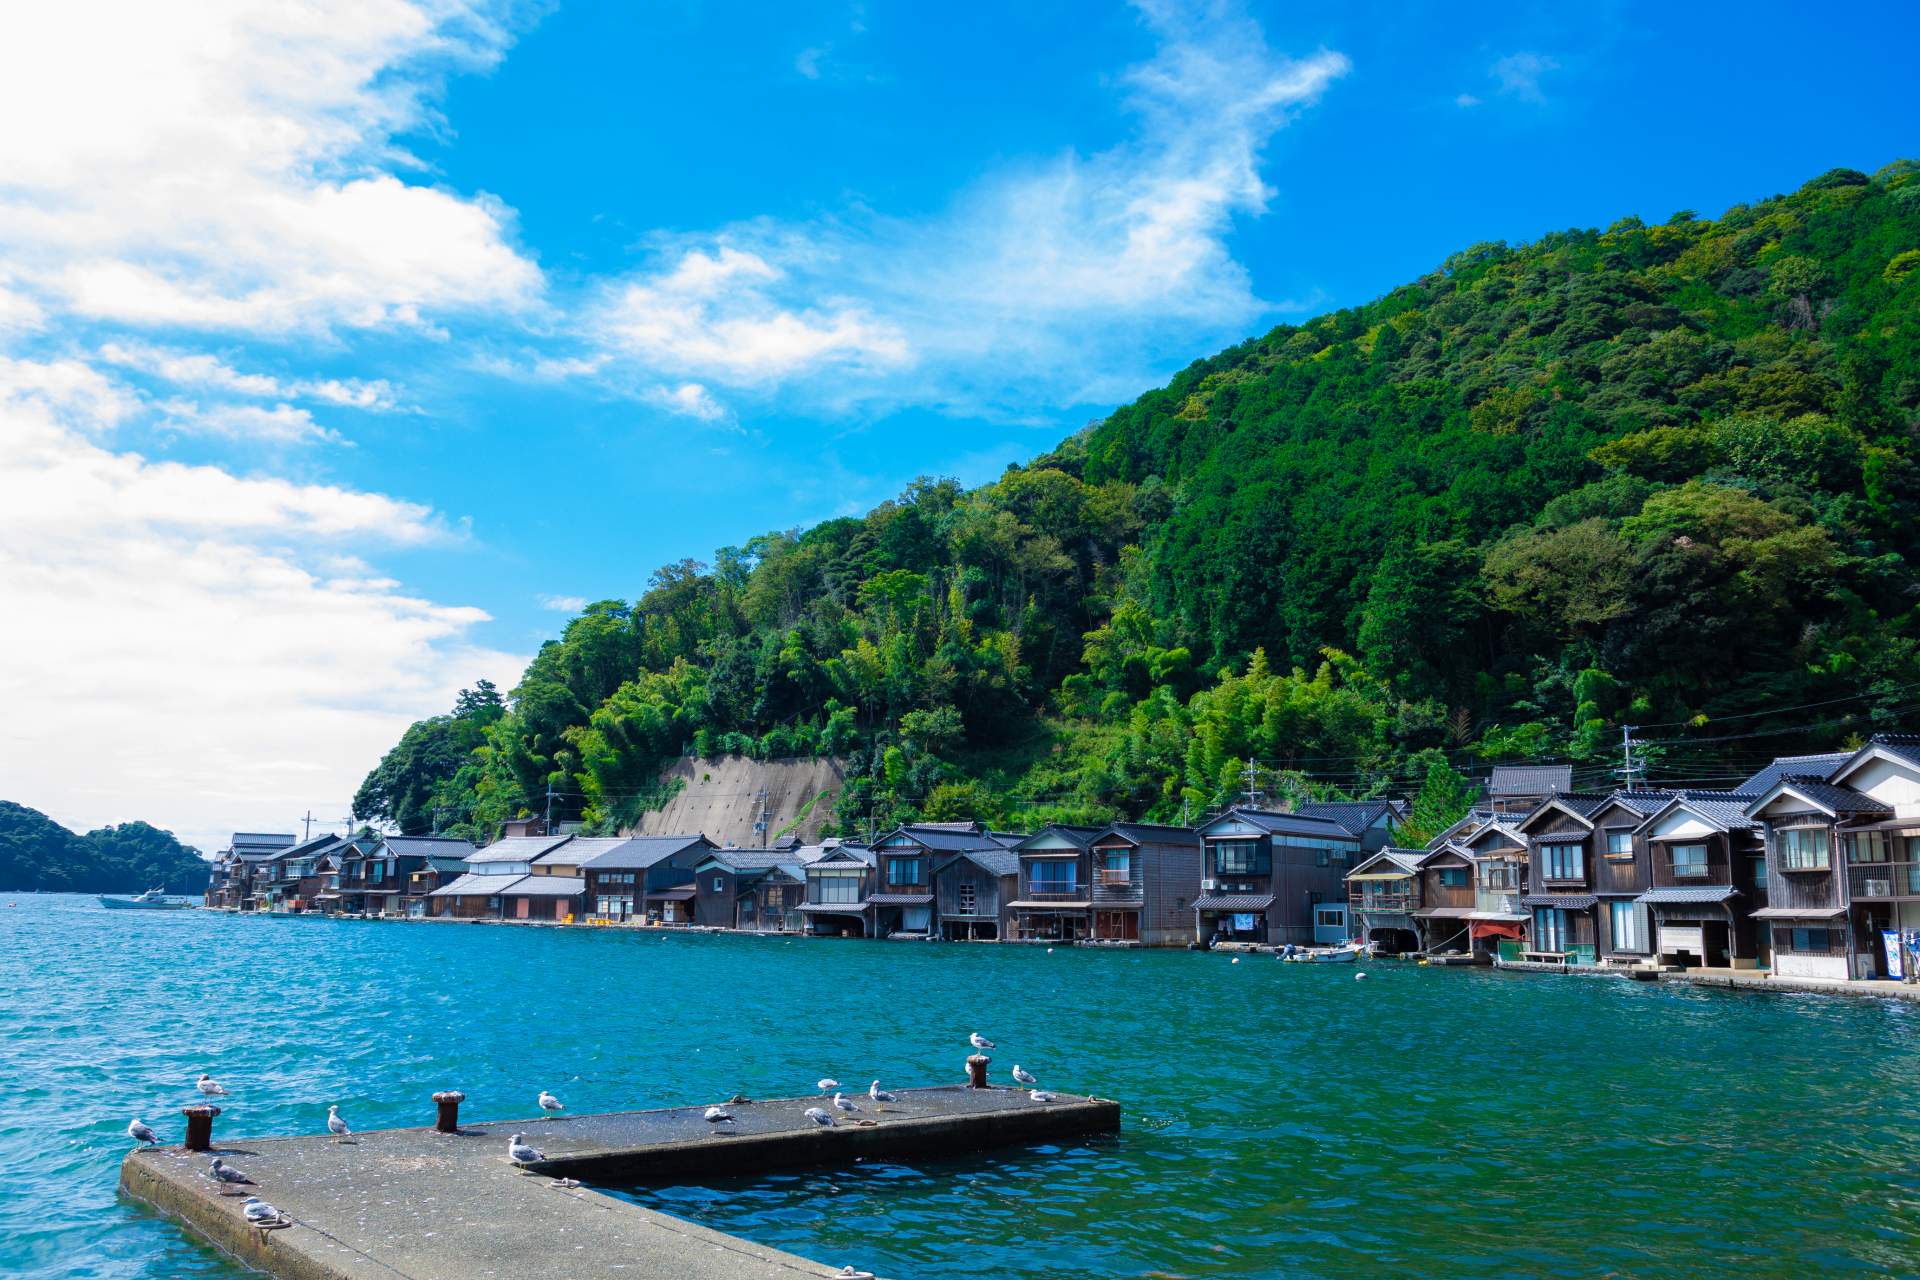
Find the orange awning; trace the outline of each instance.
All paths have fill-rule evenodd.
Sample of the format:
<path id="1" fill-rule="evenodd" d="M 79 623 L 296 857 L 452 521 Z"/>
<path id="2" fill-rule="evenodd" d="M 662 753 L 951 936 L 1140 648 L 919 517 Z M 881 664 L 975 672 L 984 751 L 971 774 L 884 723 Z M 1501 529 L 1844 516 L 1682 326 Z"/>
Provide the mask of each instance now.
<path id="1" fill-rule="evenodd" d="M 1518 923 L 1487 921 L 1475 921 L 1470 924 L 1469 929 L 1470 937 L 1475 939 L 1486 938 L 1503 938 L 1518 939 L 1524 937 L 1525 925 Z"/>

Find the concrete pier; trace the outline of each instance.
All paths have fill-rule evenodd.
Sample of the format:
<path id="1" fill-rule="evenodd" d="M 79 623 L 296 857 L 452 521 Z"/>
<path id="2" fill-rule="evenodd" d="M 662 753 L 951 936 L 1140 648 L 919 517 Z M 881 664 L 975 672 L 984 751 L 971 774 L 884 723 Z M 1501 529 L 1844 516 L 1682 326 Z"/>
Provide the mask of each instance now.
<path id="1" fill-rule="evenodd" d="M 426 1128 L 371 1131 L 337 1143 L 328 1136 L 214 1141 L 210 1154 L 169 1147 L 135 1150 L 122 1162 L 122 1192 L 150 1205 L 251 1267 L 290 1280 L 466 1280 L 483 1277 L 566 1277 L 584 1280 L 730 1280 L 735 1277 L 833 1276 L 845 1263 L 871 1271 L 858 1256 L 821 1264 L 627 1203 L 587 1187 L 555 1188 L 561 1177 L 616 1183 L 660 1181 L 687 1183 L 772 1169 L 846 1164 L 858 1159 L 937 1157 L 1115 1131 L 1121 1108 L 1112 1101 L 1062 1094 L 1052 1103 L 1034 1103 L 1024 1090 L 953 1087 L 896 1091 L 898 1100 L 876 1109 L 861 1096 L 859 1114 L 828 1129 L 804 1117 L 806 1108 L 824 1104 L 819 1096 L 726 1105 L 736 1123 L 709 1124 L 702 1106 L 464 1125 L 453 1135 Z M 245 1222 L 240 1205 L 248 1193 L 270 1201 L 293 1222 L 287 1229 L 263 1231 Z M 225 1189 L 206 1175 L 211 1154 L 243 1171 L 256 1185 Z M 517 1168 L 507 1158 L 507 1140 L 515 1132 L 547 1157 L 538 1165 Z"/>

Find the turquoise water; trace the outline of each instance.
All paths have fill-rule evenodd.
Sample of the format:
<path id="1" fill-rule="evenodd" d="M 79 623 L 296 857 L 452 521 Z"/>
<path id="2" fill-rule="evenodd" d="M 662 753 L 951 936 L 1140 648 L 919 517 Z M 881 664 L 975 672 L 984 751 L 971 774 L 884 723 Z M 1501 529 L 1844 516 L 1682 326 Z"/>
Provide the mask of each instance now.
<path id="1" fill-rule="evenodd" d="M 218 1130 L 231 1135 L 319 1131 L 331 1102 L 358 1128 L 429 1123 L 433 1090 L 461 1087 L 471 1119 L 525 1116 L 543 1086 L 579 1111 L 804 1093 L 819 1075 L 903 1085 L 958 1082 L 972 1028 L 998 1038 L 997 1072 L 1022 1062 L 1051 1086 L 1121 1098 L 1128 1111 L 1118 1139 L 955 1162 L 811 1172 L 710 1189 L 631 1190 L 635 1198 L 832 1263 L 857 1262 L 891 1277 L 1351 1277 L 1391 1274 L 1643 1275 L 1920 1274 L 1920 1008 L 1875 1000 L 1711 992 L 1610 980 L 1372 966 L 1365 982 L 1347 968 L 1190 954 L 812 941 L 100 911 L 90 898 L 0 896 L 0 1276 L 227 1277 L 246 1274 L 113 1193 L 127 1120 L 136 1113 L 174 1140 L 197 1073 L 210 1069 L 235 1090 Z"/>

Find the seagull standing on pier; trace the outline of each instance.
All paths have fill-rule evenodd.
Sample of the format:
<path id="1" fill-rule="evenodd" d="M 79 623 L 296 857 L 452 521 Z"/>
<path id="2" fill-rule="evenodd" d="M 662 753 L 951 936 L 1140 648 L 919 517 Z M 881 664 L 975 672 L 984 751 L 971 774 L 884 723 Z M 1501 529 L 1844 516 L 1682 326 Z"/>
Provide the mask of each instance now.
<path id="1" fill-rule="evenodd" d="M 832 1127 L 835 1123 L 831 1114 L 821 1107 L 809 1107 L 803 1114 L 818 1125 L 824 1127 Z"/>
<path id="2" fill-rule="evenodd" d="M 896 1095 L 891 1092 L 880 1089 L 878 1078 L 871 1083 L 868 1093 L 870 1101 L 876 1105 L 887 1102 L 897 1101 Z"/>
<path id="3" fill-rule="evenodd" d="M 974 1049 L 984 1051 L 996 1049 L 995 1043 L 989 1040 L 977 1032 L 972 1032 L 969 1037 L 970 1043 Z"/>
<path id="4" fill-rule="evenodd" d="M 208 1097 L 227 1096 L 230 1092 L 209 1074 L 203 1072 L 196 1082 L 199 1092 L 204 1096 Z"/>
<path id="5" fill-rule="evenodd" d="M 351 1131 L 347 1124 L 339 1115 L 337 1106 L 330 1106 L 328 1110 L 327 1128 L 337 1142 L 351 1135 Z"/>
<path id="6" fill-rule="evenodd" d="M 135 1119 L 130 1122 L 126 1132 L 128 1136 L 134 1140 L 149 1145 L 158 1145 L 158 1140 L 153 1130 L 142 1121 Z"/>
<path id="7" fill-rule="evenodd" d="M 705 1109 L 704 1118 L 708 1123 L 731 1123 L 735 1119 L 725 1109 L 717 1105 L 711 1105 Z"/>
<path id="8" fill-rule="evenodd" d="M 840 1082 L 830 1077 L 825 1077 L 817 1081 L 817 1087 L 823 1095 L 829 1094 L 841 1087 Z"/>
<path id="9" fill-rule="evenodd" d="M 543 1161 L 545 1158 L 542 1153 L 524 1142 L 524 1134 L 515 1133 L 511 1136 L 508 1151 L 510 1160 L 517 1165 L 524 1165 L 529 1163 Z"/>
<path id="10" fill-rule="evenodd" d="M 539 1094 L 537 1099 L 539 1107 L 544 1111 L 553 1112 L 563 1110 L 565 1105 L 548 1091 L 542 1090 Z"/>
<path id="11" fill-rule="evenodd" d="M 225 1164 L 220 1158 L 216 1157 L 211 1160 L 208 1172 L 208 1176 L 221 1183 L 231 1185 L 255 1185 L 251 1179 L 238 1169 Z"/>
<path id="12" fill-rule="evenodd" d="M 1012 1077 L 1017 1084 L 1030 1087 L 1038 1084 L 1037 1078 L 1017 1063 L 1012 1068 Z"/>
<path id="13" fill-rule="evenodd" d="M 856 1113 L 861 1109 L 854 1103 L 845 1097 L 843 1093 L 837 1092 L 833 1096 L 832 1105 L 838 1110 L 849 1114 Z"/>

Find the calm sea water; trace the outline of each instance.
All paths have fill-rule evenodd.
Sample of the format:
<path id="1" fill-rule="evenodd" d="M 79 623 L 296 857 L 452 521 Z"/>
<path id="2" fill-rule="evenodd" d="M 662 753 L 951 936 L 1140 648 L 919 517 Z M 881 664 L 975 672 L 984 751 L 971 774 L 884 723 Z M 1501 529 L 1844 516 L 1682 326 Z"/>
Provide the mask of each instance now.
<path id="1" fill-rule="evenodd" d="M 1706 992 L 1613 981 L 1374 966 L 1360 983 L 1349 968 L 1187 954 L 813 941 L 107 912 L 87 898 L 0 896 L 0 1275 L 226 1278 L 246 1274 L 113 1193 L 127 1119 L 137 1114 L 174 1139 L 203 1068 L 233 1087 L 220 1133 L 259 1135 L 320 1130 L 330 1102 L 359 1128 L 430 1123 L 434 1089 L 461 1087 L 471 1119 L 526 1116 L 543 1086 L 580 1111 L 807 1092 L 819 1075 L 903 1085 L 958 1082 L 972 1028 L 998 1038 L 997 1073 L 1020 1061 L 1051 1086 L 1121 1098 L 1127 1115 L 1118 1139 L 943 1163 L 867 1166 L 707 1188 L 628 1190 L 641 1201 L 838 1265 L 852 1260 L 892 1277 L 1352 1277 L 1391 1274 L 1642 1275 L 1920 1274 L 1920 1008 L 1873 1000 Z"/>

